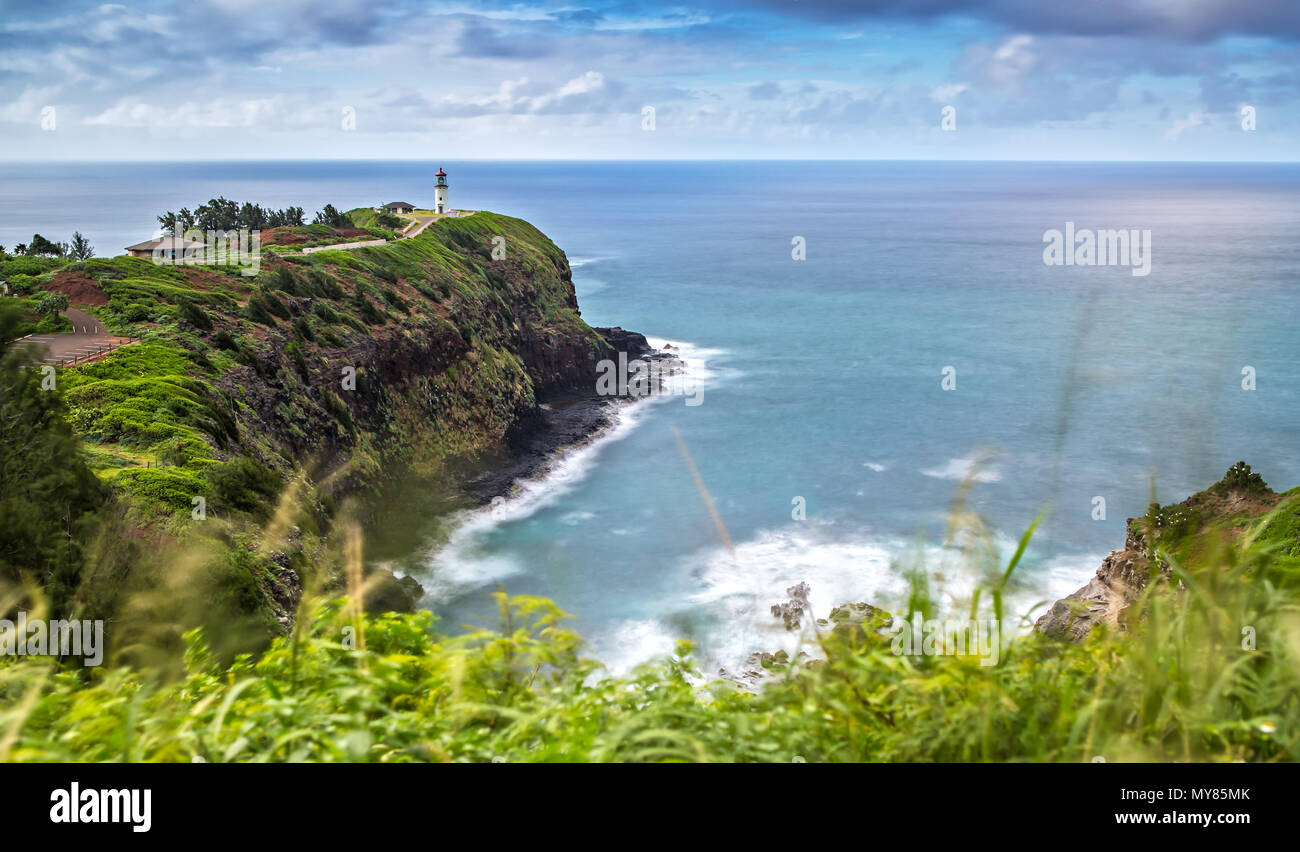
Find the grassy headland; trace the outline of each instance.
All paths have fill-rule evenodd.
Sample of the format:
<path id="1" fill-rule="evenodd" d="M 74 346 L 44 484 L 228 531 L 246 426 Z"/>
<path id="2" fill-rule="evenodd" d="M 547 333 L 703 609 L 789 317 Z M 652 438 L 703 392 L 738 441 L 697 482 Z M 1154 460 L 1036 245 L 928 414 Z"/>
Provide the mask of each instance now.
<path id="1" fill-rule="evenodd" d="M 0 274 L 19 298 L 8 300 L 6 404 L 29 397 L 69 424 L 81 449 L 66 462 L 103 485 L 86 501 L 66 482 L 42 491 L 18 477 L 6 477 L 5 491 L 39 507 L 63 503 L 79 507 L 64 526 L 78 530 L 70 544 L 51 536 L 0 550 L 0 575 L 11 584 L 52 585 L 47 555 L 62 552 L 56 603 L 63 616 L 115 619 L 117 649 L 157 645 L 156 625 L 166 624 L 176 646 L 181 631 L 200 624 L 230 634 L 231 647 L 255 649 L 286 630 L 307 587 L 339 588 L 344 572 L 326 540 L 341 516 L 365 524 L 368 506 L 396 471 L 443 483 L 454 498 L 456 474 L 484 455 L 502 452 L 536 414 L 539 397 L 593 386 L 587 377 L 608 344 L 579 317 L 566 258 L 545 236 L 520 219 L 483 213 L 443 221 L 416 238 L 363 249 L 292 253 L 300 245 L 357 238 L 354 232 L 318 225 L 275 228 L 277 243 L 263 249 L 259 274 L 245 277 L 239 267 L 172 266 L 132 257 L 69 259 L 0 256 Z M 35 311 L 43 300 L 65 297 L 101 319 L 109 332 L 142 340 L 92 363 L 58 372 L 55 392 L 46 394 L 15 339 L 43 327 Z M 391 608 L 402 592 L 389 577 L 374 606 Z M 167 603 L 180 584 L 200 591 L 187 606 Z M 131 618 L 131 602 L 149 598 L 147 612 Z M 172 575 L 176 563 L 189 565 L 184 582 Z"/>

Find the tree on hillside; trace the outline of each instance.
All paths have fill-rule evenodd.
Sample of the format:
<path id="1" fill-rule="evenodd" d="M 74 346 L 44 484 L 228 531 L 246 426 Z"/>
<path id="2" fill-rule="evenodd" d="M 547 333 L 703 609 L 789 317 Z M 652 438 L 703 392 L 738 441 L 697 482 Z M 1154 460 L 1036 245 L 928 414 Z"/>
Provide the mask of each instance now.
<path id="1" fill-rule="evenodd" d="M 303 208 L 291 206 L 279 211 L 275 211 L 271 214 L 269 223 L 272 227 L 289 226 L 299 226 L 304 224 L 304 213 Z"/>
<path id="2" fill-rule="evenodd" d="M 196 226 L 203 230 L 234 230 L 240 226 L 240 208 L 237 202 L 222 197 L 210 200 L 207 204 L 200 206 L 196 212 Z"/>
<path id="3" fill-rule="evenodd" d="M 84 236 L 78 231 L 73 234 L 70 246 L 68 250 L 69 255 L 77 260 L 86 260 L 94 256 L 95 252 L 94 248 Z"/>
<path id="4" fill-rule="evenodd" d="M 36 309 L 37 314 L 43 316 L 53 314 L 57 314 L 69 307 L 69 299 L 67 295 L 62 293 L 47 293 L 38 303 Z"/>
<path id="5" fill-rule="evenodd" d="M 177 236 L 194 227 L 195 219 L 194 213 L 187 208 L 182 208 L 177 212 L 169 211 L 157 217 L 159 223 L 164 233 L 170 236 Z"/>
<path id="6" fill-rule="evenodd" d="M 246 202 L 240 207 L 239 220 L 239 226 L 251 229 L 260 229 L 265 227 L 268 218 L 266 210 L 258 204 Z"/>
<path id="7" fill-rule="evenodd" d="M 84 548 L 97 522 L 97 512 L 106 499 L 106 488 L 83 461 L 80 444 L 67 420 L 67 411 L 60 392 L 43 388 L 44 374 L 32 365 L 28 349 L 12 345 L 25 323 L 19 306 L 0 303 L 0 580 L 18 586 L 26 576 L 42 585 L 51 600 L 53 617 L 67 617 L 84 566 Z"/>
<path id="8" fill-rule="evenodd" d="M 59 244 L 50 241 L 36 233 L 26 248 L 26 253 L 30 256 L 63 256 Z"/>
<path id="9" fill-rule="evenodd" d="M 241 229 L 259 230 L 265 228 L 299 225 L 303 224 L 303 211 L 301 207 L 288 207 L 282 210 L 275 210 L 250 202 L 241 203 L 227 199 L 222 196 L 208 201 L 193 211 L 183 208 L 176 212 L 168 211 L 158 216 L 157 220 L 166 235 L 182 235 L 190 229 L 231 231 Z"/>
<path id="10" fill-rule="evenodd" d="M 326 204 L 323 209 L 316 214 L 313 224 L 324 224 L 334 228 L 344 228 L 351 227 L 352 223 L 349 217 L 335 208 L 332 204 Z"/>

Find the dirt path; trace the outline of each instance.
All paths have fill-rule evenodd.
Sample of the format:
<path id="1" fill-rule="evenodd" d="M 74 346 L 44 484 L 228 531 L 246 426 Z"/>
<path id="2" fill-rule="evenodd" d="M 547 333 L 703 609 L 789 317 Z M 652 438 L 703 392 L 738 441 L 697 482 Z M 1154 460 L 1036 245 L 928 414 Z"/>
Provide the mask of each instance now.
<path id="1" fill-rule="evenodd" d="M 403 233 L 398 239 L 408 239 L 417 236 L 440 217 L 436 216 L 413 216 L 409 217 L 420 224 L 408 233 Z"/>

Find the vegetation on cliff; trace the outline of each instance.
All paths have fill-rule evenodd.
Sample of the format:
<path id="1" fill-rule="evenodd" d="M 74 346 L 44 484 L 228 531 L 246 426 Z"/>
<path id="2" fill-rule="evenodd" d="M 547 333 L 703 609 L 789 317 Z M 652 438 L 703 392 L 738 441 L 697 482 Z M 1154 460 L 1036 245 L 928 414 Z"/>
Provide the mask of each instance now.
<path id="1" fill-rule="evenodd" d="M 351 497 L 372 497 L 385 483 L 384 471 L 402 470 L 446 481 L 482 454 L 501 452 L 544 395 L 592 385 L 587 378 L 607 344 L 579 318 L 566 257 L 543 234 L 519 219 L 481 213 L 440 222 L 410 240 L 349 251 L 296 252 L 303 242 L 347 239 L 350 234 L 323 223 L 280 228 L 280 243 L 263 250 L 256 276 L 246 268 L 156 264 L 147 258 L 0 257 L 0 274 L 19 298 L 4 301 L 5 406 L 40 399 L 52 424 L 67 422 L 66 444 L 82 443 L 63 473 L 80 484 L 62 512 L 39 500 L 32 509 L 60 519 L 65 543 L 25 547 L 7 524 L 0 553 L 9 580 L 29 579 L 49 591 L 63 616 L 115 619 L 117 648 L 158 645 L 157 630 L 129 624 L 168 624 L 175 647 L 181 630 L 202 624 L 230 635 L 208 638 L 219 649 L 258 648 L 287 629 L 304 588 L 339 588 L 343 568 L 324 541 Z M 42 307 L 56 298 L 92 312 L 111 333 L 141 340 L 91 363 L 57 371 L 54 390 L 42 391 L 22 336 L 42 329 Z M 156 590 L 171 587 L 171 563 L 205 562 L 189 576 L 198 603 L 168 603 Z M 130 603 L 142 595 L 152 600 L 133 620 Z M 268 535 L 267 523 L 289 531 L 292 535 Z"/>

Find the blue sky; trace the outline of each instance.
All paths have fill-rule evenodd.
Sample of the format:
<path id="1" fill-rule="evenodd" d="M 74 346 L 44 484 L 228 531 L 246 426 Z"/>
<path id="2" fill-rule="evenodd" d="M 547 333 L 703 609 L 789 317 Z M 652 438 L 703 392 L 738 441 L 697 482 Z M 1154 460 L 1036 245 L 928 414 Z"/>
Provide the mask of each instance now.
<path id="1" fill-rule="evenodd" d="M 120 4 L 0 0 L 0 158 L 8 160 L 363 158 L 804 158 L 1300 160 L 1300 3 L 1295 0 L 768 0 L 661 4 L 634 2 L 418 3 L 395 0 L 157 0 Z M 1255 130 L 1242 129 L 1244 107 L 1254 109 Z M 940 126 L 948 106 L 956 129 Z"/>

